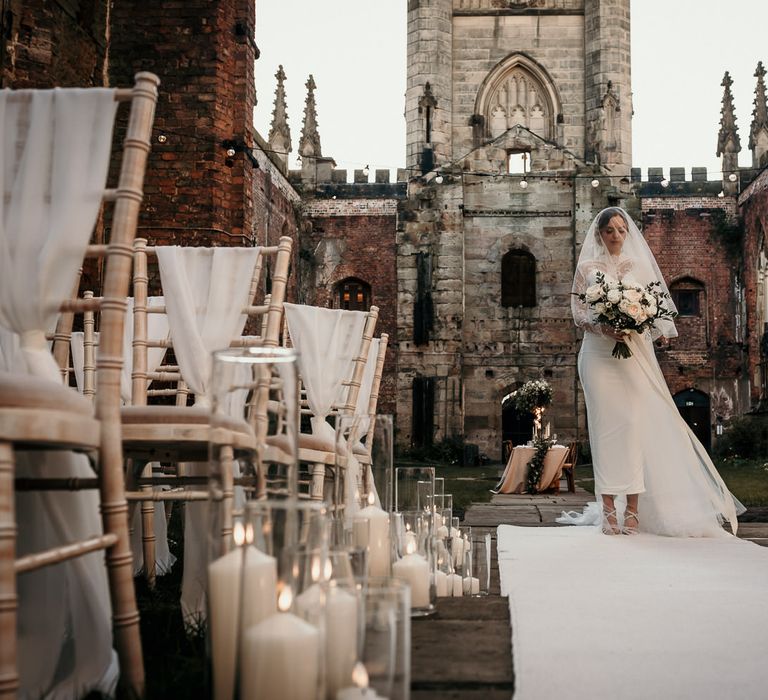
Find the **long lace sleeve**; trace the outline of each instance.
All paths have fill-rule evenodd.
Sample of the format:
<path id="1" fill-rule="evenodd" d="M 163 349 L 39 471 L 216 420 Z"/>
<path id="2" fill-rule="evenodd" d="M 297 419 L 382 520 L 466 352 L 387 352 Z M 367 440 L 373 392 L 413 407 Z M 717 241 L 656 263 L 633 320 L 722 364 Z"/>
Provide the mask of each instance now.
<path id="1" fill-rule="evenodd" d="M 591 268 L 598 266 L 581 265 L 577 267 L 572 287 L 571 305 L 572 313 L 575 325 L 585 331 L 591 332 L 600 335 L 604 335 L 601 326 L 595 323 L 593 317 L 592 313 L 584 301 L 581 300 L 578 295 L 585 293 L 588 286 L 588 274 Z"/>

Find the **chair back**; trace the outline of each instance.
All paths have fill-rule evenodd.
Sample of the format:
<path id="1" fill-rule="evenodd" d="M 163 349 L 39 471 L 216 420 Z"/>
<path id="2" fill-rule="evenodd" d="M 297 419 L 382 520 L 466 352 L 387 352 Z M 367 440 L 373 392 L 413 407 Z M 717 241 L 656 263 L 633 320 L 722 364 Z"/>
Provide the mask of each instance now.
<path id="1" fill-rule="evenodd" d="M 148 259 L 166 256 L 163 247 L 148 245 L 145 239 L 137 239 L 134 249 L 134 265 L 133 360 L 131 404 L 145 406 L 152 397 L 175 397 L 176 405 L 186 405 L 188 393 L 197 393 L 191 387 L 200 386 L 191 376 L 184 376 L 195 369 L 190 361 L 185 362 L 181 352 L 184 348 L 177 348 L 175 365 L 168 360 L 161 366 L 150 367 L 149 349 L 154 348 L 174 349 L 174 343 L 186 343 L 186 339 L 178 333 L 179 323 L 173 324 L 174 303 L 178 308 L 181 288 L 177 282 L 171 288 L 177 297 L 169 299 L 169 278 L 164 278 L 162 262 L 159 277 L 165 303 L 152 303 L 148 293 L 149 286 Z M 277 246 L 263 247 L 255 249 L 197 248 L 184 251 L 211 255 L 210 285 L 224 285 L 226 291 L 230 282 L 228 271 L 216 263 L 216 257 L 226 254 L 235 258 L 245 257 L 253 261 L 253 265 L 246 262 L 243 268 L 248 270 L 248 285 L 238 319 L 231 328 L 237 328 L 220 341 L 230 347 L 266 346 L 275 348 L 279 345 L 283 319 L 283 311 L 292 247 L 291 238 L 282 237 Z M 157 314 L 169 315 L 170 337 L 150 337 L 148 330 L 148 317 Z M 259 328 L 259 335 L 241 335 L 246 319 L 255 319 L 253 325 Z M 265 294 L 267 285 L 266 274 L 271 267 L 271 293 Z M 199 315 L 190 325 L 201 321 L 199 314 L 208 313 L 209 309 L 192 309 Z M 164 386 L 150 389 L 149 384 L 154 381 Z M 204 351 L 206 357 L 212 350 L 220 347 L 213 347 Z M 204 363 L 205 358 L 197 358 Z"/>

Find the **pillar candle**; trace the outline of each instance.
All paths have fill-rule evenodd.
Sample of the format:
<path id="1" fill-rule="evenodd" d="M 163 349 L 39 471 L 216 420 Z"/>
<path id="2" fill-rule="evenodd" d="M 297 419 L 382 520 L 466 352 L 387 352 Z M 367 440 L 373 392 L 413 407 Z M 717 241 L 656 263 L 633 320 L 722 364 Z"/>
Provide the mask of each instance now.
<path id="1" fill-rule="evenodd" d="M 358 601 L 356 597 L 342 588 L 331 586 L 328 590 L 325 607 L 326 615 L 325 662 L 327 691 L 328 697 L 333 698 L 338 691 L 349 683 L 357 658 L 358 616 Z M 313 584 L 296 598 L 296 610 L 304 617 L 311 617 L 322 605 L 323 590 L 319 584 Z"/>
<path id="2" fill-rule="evenodd" d="M 450 594 L 454 597 L 461 597 L 463 593 L 463 581 L 461 576 L 457 574 L 451 574 L 447 576 L 448 582 L 448 587 Z"/>
<path id="3" fill-rule="evenodd" d="M 210 626 L 215 700 L 230 700 L 234 686 L 235 653 L 240 615 L 240 592 L 243 556 L 243 549 L 237 548 L 209 564 L 209 584 Z M 276 560 L 252 546 L 247 546 L 245 555 L 246 569 L 243 579 L 243 597 L 245 602 L 243 608 L 244 624 L 249 625 L 255 624 L 276 612 Z"/>
<path id="4" fill-rule="evenodd" d="M 463 566 L 465 542 L 460 535 L 452 535 L 451 548 L 454 567 L 462 568 Z"/>
<path id="5" fill-rule="evenodd" d="M 356 517 L 367 519 L 369 523 L 369 574 L 373 577 L 385 577 L 390 575 L 390 557 L 391 559 L 389 524 L 389 516 L 385 511 L 374 505 L 369 505 L 359 511 Z"/>
<path id="6" fill-rule="evenodd" d="M 439 597 L 446 597 L 450 595 L 448 587 L 448 575 L 439 570 L 435 572 L 436 595 Z"/>
<path id="7" fill-rule="evenodd" d="M 320 632 L 317 628 L 290 612 L 278 612 L 246 630 L 243 637 L 242 675 L 242 698 L 279 698 L 283 700 L 314 700 L 317 696 L 319 684 L 321 680 L 319 664 Z"/>
<path id="8" fill-rule="evenodd" d="M 394 576 L 403 580 L 410 584 L 411 592 L 411 608 L 427 607 L 430 602 L 429 598 L 430 578 L 429 565 L 426 559 L 418 553 L 409 553 L 395 563 L 392 568 Z"/>
<path id="9" fill-rule="evenodd" d="M 475 595 L 479 593 L 479 579 L 475 577 L 470 577 L 468 576 L 463 578 L 463 595 Z"/>
<path id="10" fill-rule="evenodd" d="M 350 681 L 357 658 L 358 618 L 358 599 L 349 592 L 340 588 L 332 587 L 329 593 L 327 605 L 326 628 L 326 668 L 328 697 L 334 698 L 339 690 L 347 686 Z"/>

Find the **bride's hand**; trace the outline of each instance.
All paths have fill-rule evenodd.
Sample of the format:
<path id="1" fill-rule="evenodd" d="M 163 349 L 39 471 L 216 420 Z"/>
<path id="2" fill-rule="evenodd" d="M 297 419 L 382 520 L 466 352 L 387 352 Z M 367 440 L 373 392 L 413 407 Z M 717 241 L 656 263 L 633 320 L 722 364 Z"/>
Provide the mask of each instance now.
<path id="1" fill-rule="evenodd" d="M 626 334 L 620 331 L 615 330 L 612 326 L 604 325 L 602 327 L 603 336 L 611 338 L 618 342 L 624 342 L 626 339 Z"/>

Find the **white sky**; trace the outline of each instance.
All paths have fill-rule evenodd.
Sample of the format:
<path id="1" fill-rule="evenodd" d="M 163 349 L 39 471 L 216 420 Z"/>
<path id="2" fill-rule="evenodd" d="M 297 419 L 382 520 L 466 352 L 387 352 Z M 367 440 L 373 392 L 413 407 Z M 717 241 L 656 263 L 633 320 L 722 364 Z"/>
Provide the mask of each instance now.
<path id="1" fill-rule="evenodd" d="M 323 155 L 334 157 L 339 168 L 354 168 L 403 168 L 405 159 L 404 97 L 406 82 L 406 0 L 256 0 L 257 43 L 262 53 L 256 64 L 257 105 L 254 116 L 256 128 L 266 139 L 271 121 L 277 65 L 284 65 L 289 122 L 293 144 L 293 168 L 301 132 L 307 76 L 312 73 L 317 84 L 316 101 Z M 633 165 L 640 168 L 680 166 L 707 166 L 715 180 L 721 164 L 715 155 L 722 94 L 721 80 L 726 69 L 731 73 L 741 145 L 740 165 L 752 165 L 747 147 L 752 116 L 756 63 L 761 59 L 768 70 L 768 41 L 764 38 L 768 21 L 768 0 L 631 0 L 632 24 L 633 136 Z"/>

